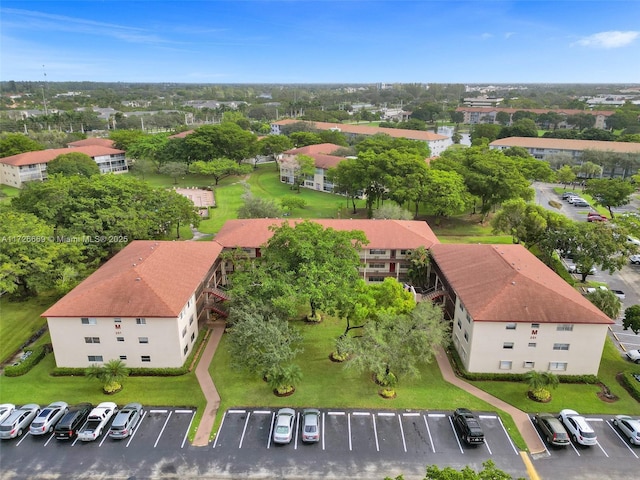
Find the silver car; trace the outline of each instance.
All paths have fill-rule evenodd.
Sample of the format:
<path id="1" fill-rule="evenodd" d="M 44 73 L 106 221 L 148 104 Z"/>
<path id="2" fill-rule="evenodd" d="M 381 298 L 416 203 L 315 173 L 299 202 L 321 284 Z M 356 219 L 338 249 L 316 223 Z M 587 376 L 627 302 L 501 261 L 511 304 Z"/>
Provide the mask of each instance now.
<path id="1" fill-rule="evenodd" d="M 0 424 L 2 424 L 6 418 L 8 418 L 11 413 L 15 410 L 15 405 L 13 404 L 1 404 L 0 407 Z"/>
<path id="2" fill-rule="evenodd" d="M 40 406 L 36 404 L 27 404 L 13 411 L 0 425 L 0 439 L 11 439 L 16 437 L 20 437 L 40 411 Z"/>
<path id="3" fill-rule="evenodd" d="M 143 411 L 143 406 L 139 403 L 129 403 L 122 408 L 117 414 L 114 419 L 108 434 L 110 438 L 117 439 L 122 439 L 130 436 L 142 417 Z"/>
<path id="4" fill-rule="evenodd" d="M 629 440 L 631 444 L 640 445 L 640 421 L 631 417 L 627 415 L 617 415 L 613 420 L 613 425 L 617 427 Z"/>
<path id="5" fill-rule="evenodd" d="M 68 404 L 65 402 L 59 401 L 52 403 L 42 410 L 36 418 L 32 421 L 29 431 L 30 435 L 42 435 L 52 431 L 57 423 L 68 411 Z"/>
<path id="6" fill-rule="evenodd" d="M 302 413 L 302 440 L 305 442 L 318 442 L 320 438 L 319 419 L 320 415 L 320 411 L 316 409 L 304 409 Z"/>
<path id="7" fill-rule="evenodd" d="M 295 411 L 290 408 L 283 408 L 278 411 L 276 418 L 273 434 L 273 439 L 274 443 L 285 444 L 289 443 L 291 441 L 293 433 L 293 426 L 295 415 Z"/>

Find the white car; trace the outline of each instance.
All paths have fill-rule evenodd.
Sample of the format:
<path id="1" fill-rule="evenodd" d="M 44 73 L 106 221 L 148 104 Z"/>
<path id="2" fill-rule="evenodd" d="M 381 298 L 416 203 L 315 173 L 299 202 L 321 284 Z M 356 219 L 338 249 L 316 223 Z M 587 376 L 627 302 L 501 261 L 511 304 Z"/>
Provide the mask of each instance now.
<path id="1" fill-rule="evenodd" d="M 13 404 L 1 404 L 0 407 L 0 425 L 15 409 L 15 405 Z"/>
<path id="2" fill-rule="evenodd" d="M 577 443 L 586 446 L 597 445 L 597 437 L 595 432 L 583 416 L 579 415 L 576 411 L 569 409 L 565 409 L 560 412 L 559 417 L 558 417 L 566 429 L 574 443 Z"/>
<path id="3" fill-rule="evenodd" d="M 640 240 L 631 236 L 627 236 L 627 242 L 632 244 L 636 246 L 640 246 Z"/>
<path id="4" fill-rule="evenodd" d="M 636 349 L 632 350 L 630 350 L 626 351 L 626 356 L 632 361 L 637 364 L 640 364 L 640 350 Z"/>
<path id="5" fill-rule="evenodd" d="M 635 255 L 631 255 L 629 258 L 631 264 L 636 265 L 640 265 L 640 255 L 636 254 Z"/>
<path id="6" fill-rule="evenodd" d="M 295 416 L 295 411 L 290 408 L 282 408 L 277 413 L 273 435 L 273 439 L 274 443 L 285 444 L 289 443 L 292 439 L 293 431 L 293 427 Z"/>
<path id="7" fill-rule="evenodd" d="M 614 426 L 618 427 L 621 432 L 628 438 L 631 444 L 636 445 L 640 445 L 640 421 L 631 417 L 627 415 L 617 415 L 612 422 Z"/>

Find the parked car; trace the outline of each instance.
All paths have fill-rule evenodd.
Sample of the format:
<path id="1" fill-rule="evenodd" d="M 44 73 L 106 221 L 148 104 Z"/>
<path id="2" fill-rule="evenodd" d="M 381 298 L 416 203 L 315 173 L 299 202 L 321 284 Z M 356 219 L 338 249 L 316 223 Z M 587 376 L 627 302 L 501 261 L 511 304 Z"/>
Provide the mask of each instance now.
<path id="1" fill-rule="evenodd" d="M 606 216 L 595 213 L 596 214 L 591 214 L 594 212 L 590 212 L 587 216 L 587 221 L 590 222 L 605 222 L 609 220 Z"/>
<path id="2" fill-rule="evenodd" d="M 640 265 L 640 255 L 636 254 L 635 255 L 631 255 L 629 258 L 631 264 L 636 265 Z"/>
<path id="3" fill-rule="evenodd" d="M 573 196 L 577 196 L 578 195 L 574 192 L 572 192 L 568 191 L 563 193 L 561 198 L 564 200 L 568 200 L 568 198 Z"/>
<path id="4" fill-rule="evenodd" d="M 117 414 L 114 419 L 108 434 L 110 438 L 117 439 L 122 439 L 130 436 L 142 417 L 143 413 L 143 406 L 139 403 L 129 403 L 122 408 Z"/>
<path id="5" fill-rule="evenodd" d="M 54 429 L 54 434 L 57 440 L 67 440 L 74 439 L 77 435 L 78 431 L 82 425 L 86 422 L 87 418 L 93 407 L 91 403 L 83 403 L 71 408 L 62 418 Z"/>
<path id="6" fill-rule="evenodd" d="M 567 199 L 568 203 L 572 204 L 577 200 L 582 200 L 581 197 L 580 197 L 576 195 L 572 195 L 574 196 L 569 196 Z"/>
<path id="7" fill-rule="evenodd" d="M 273 435 L 273 439 L 274 443 L 286 444 L 291 441 L 293 432 L 293 426 L 295 415 L 295 411 L 290 408 L 281 408 L 277 413 Z"/>
<path id="8" fill-rule="evenodd" d="M 102 402 L 92 409 L 88 416 L 86 421 L 78 432 L 78 439 L 83 442 L 88 441 L 94 441 L 102 435 L 103 430 L 107 425 L 109 421 L 118 410 L 117 405 L 113 402 Z"/>
<path id="9" fill-rule="evenodd" d="M 636 349 L 632 350 L 627 350 L 626 352 L 626 356 L 632 361 L 637 364 L 640 364 L 640 350 Z"/>
<path id="10" fill-rule="evenodd" d="M 59 401 L 52 403 L 40 411 L 39 415 L 35 418 L 31 424 L 29 431 L 31 435 L 42 435 L 53 431 L 57 423 L 68 411 L 68 404 L 65 402 Z"/>
<path id="11" fill-rule="evenodd" d="M 27 404 L 14 410 L 0 425 L 0 439 L 9 439 L 22 436 L 23 432 L 28 428 L 33 419 L 37 416 L 40 411 L 40 406 L 36 404 Z"/>
<path id="12" fill-rule="evenodd" d="M 590 205 L 586 200 L 582 199 L 575 199 L 572 203 L 574 207 L 590 207 Z"/>
<path id="13" fill-rule="evenodd" d="M 575 264 L 571 264 L 567 266 L 567 271 L 572 274 L 579 274 L 578 268 Z M 595 267 L 591 267 L 589 271 L 589 275 L 593 275 L 597 274 L 597 270 Z"/>
<path id="14" fill-rule="evenodd" d="M 570 409 L 563 409 L 560 413 L 558 418 L 566 429 L 574 443 L 577 443 L 586 446 L 597 445 L 597 437 L 595 432 L 583 416 L 579 415 L 579 413 Z"/>
<path id="15" fill-rule="evenodd" d="M 631 236 L 627 236 L 627 242 L 632 244 L 636 246 L 640 246 L 640 240 L 637 239 Z"/>
<path id="16" fill-rule="evenodd" d="M 566 430 L 558 419 L 552 415 L 547 413 L 539 413 L 534 416 L 534 423 L 537 425 L 549 444 L 555 446 L 566 446 L 570 444 L 569 436 Z"/>
<path id="17" fill-rule="evenodd" d="M 640 421 L 631 417 L 627 415 L 618 415 L 614 417 L 612 422 L 614 426 L 618 427 L 619 430 L 628 438 L 630 443 L 636 445 L 640 445 Z"/>
<path id="18" fill-rule="evenodd" d="M 319 423 L 320 411 L 316 409 L 304 409 L 302 413 L 302 419 L 303 423 L 302 428 L 302 440 L 305 442 L 318 442 L 320 438 Z"/>
<path id="19" fill-rule="evenodd" d="M 469 410 L 465 408 L 459 408 L 454 411 L 453 420 L 455 426 L 461 439 L 470 445 L 476 445 L 484 442 L 484 433 L 476 416 Z"/>
<path id="20" fill-rule="evenodd" d="M 15 410 L 15 406 L 14 404 L 10 404 L 6 403 L 8 404 L 0 404 L 0 424 Z"/>

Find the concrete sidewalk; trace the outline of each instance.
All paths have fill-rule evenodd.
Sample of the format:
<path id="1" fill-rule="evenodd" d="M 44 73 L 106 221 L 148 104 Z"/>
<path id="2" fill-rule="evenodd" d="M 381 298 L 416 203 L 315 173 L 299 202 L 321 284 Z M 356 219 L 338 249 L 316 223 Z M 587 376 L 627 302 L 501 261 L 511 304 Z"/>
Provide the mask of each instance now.
<path id="1" fill-rule="evenodd" d="M 436 353 L 436 359 L 444 379 L 448 382 L 487 402 L 497 408 L 511 415 L 531 454 L 538 454 L 546 451 L 545 447 L 526 413 L 480 389 L 470 384 L 456 376 L 445 352 L 441 346 Z"/>
<path id="2" fill-rule="evenodd" d="M 198 362 L 195 373 L 207 403 L 193 441 L 192 445 L 197 446 L 208 446 L 209 440 L 220 403 L 220 397 L 210 375 L 208 370 L 220 340 L 224 332 L 225 326 L 225 321 L 217 321 L 212 324 L 212 331 L 206 345 L 201 357 Z"/>

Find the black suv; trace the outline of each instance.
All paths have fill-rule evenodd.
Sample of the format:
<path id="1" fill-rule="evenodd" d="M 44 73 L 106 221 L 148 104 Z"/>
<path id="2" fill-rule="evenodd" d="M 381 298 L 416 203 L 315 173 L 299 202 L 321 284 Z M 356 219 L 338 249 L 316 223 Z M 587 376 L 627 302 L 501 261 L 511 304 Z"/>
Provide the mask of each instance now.
<path id="1" fill-rule="evenodd" d="M 476 416 L 469 410 L 465 408 L 459 408 L 454 411 L 453 420 L 454 424 L 459 435 L 468 445 L 476 445 L 484 442 L 484 433 Z"/>
<path id="2" fill-rule="evenodd" d="M 82 403 L 74 407 L 70 408 L 69 412 L 65 414 L 55 427 L 54 432 L 56 439 L 61 440 L 74 439 L 77 435 L 78 431 L 85 422 L 93 406 L 89 403 Z"/>

